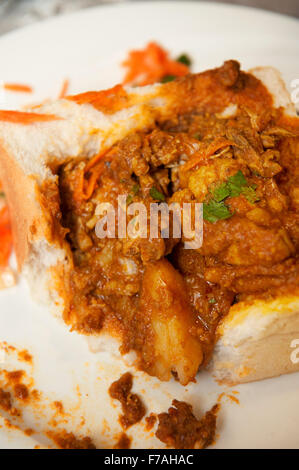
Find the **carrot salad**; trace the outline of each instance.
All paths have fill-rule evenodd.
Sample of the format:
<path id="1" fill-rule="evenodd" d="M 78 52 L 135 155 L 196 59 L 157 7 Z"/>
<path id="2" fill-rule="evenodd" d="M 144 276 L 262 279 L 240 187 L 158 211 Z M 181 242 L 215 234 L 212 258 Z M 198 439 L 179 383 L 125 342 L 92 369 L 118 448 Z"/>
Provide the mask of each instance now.
<path id="1" fill-rule="evenodd" d="M 161 81 L 162 82 L 170 81 L 177 77 L 187 75 L 190 71 L 191 59 L 185 54 L 183 54 L 175 60 L 171 59 L 168 52 L 158 44 L 155 42 L 149 42 L 145 48 L 140 50 L 134 50 L 130 51 L 126 60 L 122 64 L 127 70 L 126 74 L 122 83 L 142 86 Z"/>

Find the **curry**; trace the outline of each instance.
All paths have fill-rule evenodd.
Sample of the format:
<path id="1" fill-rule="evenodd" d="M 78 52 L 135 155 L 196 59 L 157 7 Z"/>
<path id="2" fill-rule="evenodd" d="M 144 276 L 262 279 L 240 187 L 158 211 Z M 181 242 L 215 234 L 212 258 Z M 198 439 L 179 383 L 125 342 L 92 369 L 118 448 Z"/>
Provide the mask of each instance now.
<path id="1" fill-rule="evenodd" d="M 99 157 L 91 161 L 83 155 L 81 159 L 71 159 L 59 168 L 59 180 L 61 219 L 70 248 L 73 270 L 67 282 L 71 300 L 65 312 L 65 321 L 82 333 L 99 333 L 108 324 L 122 332 L 121 353 L 135 350 L 141 369 L 166 381 L 173 375 L 183 383 L 193 380 L 199 368 L 208 364 L 216 339 L 216 327 L 234 303 L 260 298 L 271 298 L 297 289 L 299 276 L 298 252 L 299 242 L 299 164 L 299 129 L 292 119 L 284 117 L 281 109 L 275 109 L 266 95 L 254 106 L 247 106 L 241 92 L 239 106 L 230 106 L 227 112 L 219 111 L 220 92 L 227 89 L 227 94 L 246 86 L 254 91 L 258 86 L 249 75 L 242 74 L 236 61 L 228 61 L 221 68 L 209 72 L 215 89 L 213 106 L 208 102 L 200 108 L 188 103 L 188 91 L 177 100 L 184 100 L 185 107 L 178 102 L 177 113 L 167 120 L 157 121 L 153 127 L 129 134 Z M 119 195 L 124 195 L 127 207 L 134 202 L 142 202 L 148 209 L 153 202 L 203 204 L 203 244 L 199 249 L 188 250 L 184 248 L 184 238 L 164 237 L 160 225 L 157 238 L 138 238 L 120 237 L 101 239 L 95 233 L 97 204 L 107 201 L 116 207 Z"/>

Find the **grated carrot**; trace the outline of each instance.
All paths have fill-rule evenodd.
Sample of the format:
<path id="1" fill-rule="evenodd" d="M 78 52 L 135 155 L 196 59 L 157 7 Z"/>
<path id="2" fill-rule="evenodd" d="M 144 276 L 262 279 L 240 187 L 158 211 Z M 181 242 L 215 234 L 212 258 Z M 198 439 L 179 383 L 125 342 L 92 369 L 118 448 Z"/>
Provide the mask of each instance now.
<path id="1" fill-rule="evenodd" d="M 61 118 L 54 115 L 46 114 L 31 113 L 16 111 L 4 110 L 0 110 L 0 121 L 4 121 L 9 122 L 26 125 L 31 124 L 35 122 L 42 122 L 56 120 L 60 120 Z"/>
<path id="2" fill-rule="evenodd" d="M 79 202 L 85 198 L 83 198 L 84 190 L 84 169 L 77 169 L 76 172 L 76 176 L 74 192 L 74 199 L 78 202 Z"/>
<path id="3" fill-rule="evenodd" d="M 99 176 L 103 173 L 104 169 L 104 162 L 100 162 L 92 168 L 86 172 L 86 168 L 78 170 L 77 184 L 74 193 L 74 199 L 78 202 L 84 200 L 88 200 L 92 195 L 95 189 Z M 90 173 L 90 177 L 88 178 L 85 177 L 86 173 Z"/>
<path id="4" fill-rule="evenodd" d="M 100 160 L 110 151 L 110 147 L 109 149 L 106 149 L 94 156 L 88 163 L 85 168 L 85 173 L 89 171 L 90 169 L 91 168 Z"/>
<path id="5" fill-rule="evenodd" d="M 212 156 L 214 153 L 222 148 L 232 145 L 234 145 L 230 141 L 224 138 L 220 137 L 208 145 L 206 149 L 201 149 L 192 156 L 190 160 L 185 163 L 181 168 L 181 171 L 185 172 L 193 168 L 201 162 L 206 159 Z"/>
<path id="6" fill-rule="evenodd" d="M 26 93 L 31 93 L 33 92 L 33 88 L 31 86 L 23 84 L 15 83 L 4 83 L 4 89 L 8 91 Z"/>
<path id="7" fill-rule="evenodd" d="M 75 197 L 74 195 L 76 201 L 88 200 L 92 195 L 98 182 L 99 176 L 103 173 L 104 169 L 104 163 L 103 159 L 109 152 L 111 157 L 115 151 L 109 148 L 104 150 L 93 157 L 84 168 L 79 170 L 77 181 L 77 185 L 75 189 Z M 90 174 L 89 178 L 85 175 Z"/>
<path id="8" fill-rule="evenodd" d="M 63 82 L 60 93 L 59 94 L 59 99 L 60 99 L 64 98 L 67 94 L 68 93 L 69 85 L 70 84 L 69 79 L 65 79 Z"/>
<path id="9" fill-rule="evenodd" d="M 176 77 L 183 76 L 189 73 L 189 67 L 182 63 L 171 59 L 168 52 L 155 42 L 149 42 L 145 48 L 140 50 L 134 50 L 130 51 L 126 60 L 122 64 L 127 70 L 126 74 L 123 81 L 123 84 L 130 84 L 142 86 L 154 83 L 161 80 L 164 76 L 172 76 Z"/>
<path id="10" fill-rule="evenodd" d="M 90 170 L 91 175 L 89 179 L 87 180 L 86 181 L 86 188 L 83 194 L 84 198 L 84 199 L 88 200 L 92 195 L 96 186 L 99 176 L 103 173 L 104 169 L 104 164 L 102 161 L 101 163 L 94 167 Z"/>

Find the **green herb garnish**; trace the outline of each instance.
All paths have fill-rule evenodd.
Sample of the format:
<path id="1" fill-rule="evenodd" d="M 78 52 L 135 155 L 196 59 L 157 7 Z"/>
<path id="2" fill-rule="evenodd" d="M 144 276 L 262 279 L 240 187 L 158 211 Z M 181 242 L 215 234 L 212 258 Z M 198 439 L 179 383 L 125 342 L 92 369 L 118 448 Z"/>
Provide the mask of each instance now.
<path id="1" fill-rule="evenodd" d="M 213 223 L 218 222 L 216 221 L 221 220 L 229 218 L 233 215 L 229 210 L 229 208 L 225 205 L 223 201 L 219 202 L 216 201 L 212 199 L 208 202 L 204 202 L 203 205 L 203 218 L 207 221 Z"/>
<path id="2" fill-rule="evenodd" d="M 252 204 L 260 200 L 256 194 L 256 185 L 251 185 L 253 186 L 249 186 L 242 189 L 242 193 L 247 200 Z"/>
<path id="3" fill-rule="evenodd" d="M 213 198 L 216 202 L 220 202 L 230 195 L 230 189 L 227 183 L 222 183 L 213 189 Z"/>
<path id="4" fill-rule="evenodd" d="M 249 186 L 247 180 L 240 169 L 236 174 L 228 178 L 227 182 L 221 183 L 210 191 L 212 198 L 206 200 L 203 204 L 203 219 L 215 224 L 216 221 L 228 218 L 233 215 L 229 210 L 228 206 L 225 205 L 224 201 L 229 197 L 236 197 L 242 194 L 251 204 L 259 200 L 256 194 L 256 185 Z"/>
<path id="5" fill-rule="evenodd" d="M 176 77 L 173 75 L 165 75 L 165 76 L 161 78 L 160 82 L 163 83 L 167 83 L 172 81 L 175 80 Z"/>
<path id="6" fill-rule="evenodd" d="M 192 65 L 192 61 L 190 57 L 186 54 L 181 54 L 176 60 L 176 61 L 181 63 L 189 67 Z"/>
<path id="7" fill-rule="evenodd" d="M 244 186 L 247 186 L 247 181 L 242 172 L 242 171 L 239 170 L 236 174 L 228 178 L 227 184 L 228 184 L 230 192 L 230 197 L 236 197 L 240 195 Z"/>
<path id="8" fill-rule="evenodd" d="M 228 179 L 228 183 L 230 190 L 230 197 L 236 197 L 242 194 L 249 202 L 253 203 L 259 200 L 257 196 L 255 191 L 257 186 L 253 185 L 249 186 L 247 181 L 245 177 L 241 171 L 239 170 L 237 173 Z"/>
<path id="9" fill-rule="evenodd" d="M 255 193 L 256 185 L 249 186 L 247 181 L 240 169 L 236 174 L 228 178 L 227 182 L 221 183 L 217 186 L 211 191 L 210 191 L 213 197 L 213 199 L 219 202 L 223 200 L 228 197 L 236 197 L 242 194 L 249 200 L 254 202 L 258 200 L 258 199 Z"/>
<path id="10" fill-rule="evenodd" d="M 240 169 L 236 174 L 228 178 L 228 183 L 232 185 L 239 186 L 243 186 L 247 184 L 247 181 L 244 175 Z"/>
<path id="11" fill-rule="evenodd" d="M 152 187 L 149 192 L 151 197 L 156 200 L 163 201 L 165 201 L 165 196 L 159 191 L 154 187 Z"/>
<path id="12" fill-rule="evenodd" d="M 129 194 L 126 199 L 126 204 L 128 205 L 132 203 L 133 199 L 133 195 L 131 194 Z"/>
<path id="13" fill-rule="evenodd" d="M 132 188 L 131 192 L 132 192 L 133 195 L 136 195 L 139 191 L 140 188 L 138 184 L 135 184 Z"/>
<path id="14" fill-rule="evenodd" d="M 135 195 L 139 192 L 140 186 L 137 184 L 136 184 L 132 187 L 131 192 L 127 197 L 126 200 L 127 205 L 131 204 L 131 202 L 132 202 Z"/>
<path id="15" fill-rule="evenodd" d="M 215 304 L 216 303 L 216 299 L 214 298 L 210 298 L 208 302 L 211 304 Z"/>
<path id="16" fill-rule="evenodd" d="M 5 193 L 1 191 L 0 192 L 0 197 L 3 198 L 5 197 Z"/>

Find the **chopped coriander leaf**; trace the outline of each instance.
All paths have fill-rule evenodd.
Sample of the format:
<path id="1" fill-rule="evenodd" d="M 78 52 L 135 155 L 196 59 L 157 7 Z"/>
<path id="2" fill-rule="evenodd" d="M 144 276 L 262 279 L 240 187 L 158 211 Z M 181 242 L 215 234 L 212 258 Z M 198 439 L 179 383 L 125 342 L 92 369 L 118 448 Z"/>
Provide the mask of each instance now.
<path id="1" fill-rule="evenodd" d="M 133 200 L 133 195 L 131 194 L 129 194 L 126 199 L 126 201 L 127 205 L 131 204 Z"/>
<path id="2" fill-rule="evenodd" d="M 218 221 L 219 220 L 230 218 L 233 214 L 229 211 L 228 207 L 225 205 L 223 201 L 219 202 L 216 201 L 212 199 L 208 202 L 204 202 L 203 205 L 203 219 L 209 222 L 214 223 Z"/>
<path id="3" fill-rule="evenodd" d="M 230 197 L 237 197 L 241 194 L 242 190 L 242 187 L 237 186 L 233 185 L 229 185 L 230 189 Z"/>
<path id="4" fill-rule="evenodd" d="M 133 195 L 136 195 L 139 191 L 140 188 L 138 184 L 136 184 L 132 187 L 132 191 L 131 191 Z"/>
<path id="5" fill-rule="evenodd" d="M 1 198 L 5 197 L 5 193 L 1 191 L 0 192 L 0 196 Z"/>
<path id="6" fill-rule="evenodd" d="M 244 175 L 240 169 L 236 174 L 228 178 L 228 182 L 234 185 L 243 186 L 247 184 L 247 181 Z"/>
<path id="7" fill-rule="evenodd" d="M 149 192 L 151 197 L 156 200 L 163 201 L 165 201 L 165 196 L 159 191 L 154 187 L 152 187 Z"/>
<path id="8" fill-rule="evenodd" d="M 208 302 L 211 304 L 215 304 L 216 303 L 216 299 L 214 298 L 210 298 Z"/>
<path id="9" fill-rule="evenodd" d="M 201 140 L 201 134 L 199 133 L 195 133 L 193 136 L 193 138 L 198 139 L 196 140 Z"/>
<path id="10" fill-rule="evenodd" d="M 242 189 L 242 193 L 247 200 L 251 203 L 254 204 L 252 203 L 256 202 L 260 200 L 256 194 L 255 188 L 256 190 L 256 185 L 252 185 L 252 186 L 245 187 Z"/>
<path id="11" fill-rule="evenodd" d="M 176 60 L 176 61 L 181 63 L 189 67 L 192 65 L 192 61 L 190 57 L 186 54 L 181 54 Z"/>
<path id="12" fill-rule="evenodd" d="M 137 184 L 136 184 L 132 187 L 131 191 L 131 194 L 128 195 L 126 200 L 127 204 L 131 204 L 131 201 L 132 203 L 134 197 L 138 192 L 140 188 L 141 187 Z"/>
<path id="13" fill-rule="evenodd" d="M 249 186 L 247 181 L 245 177 L 241 171 L 239 170 L 237 173 L 228 179 L 228 183 L 230 192 L 230 197 L 235 197 L 240 195 L 243 194 L 246 199 L 250 202 L 253 203 L 259 200 L 255 192 L 255 190 L 257 186 L 253 184 L 253 185 Z"/>
<path id="14" fill-rule="evenodd" d="M 230 197 L 236 197 L 240 195 L 242 191 L 242 188 L 247 185 L 247 181 L 242 172 L 242 171 L 239 170 L 236 174 L 228 178 L 227 184 L 229 185 L 230 195 Z"/>
<path id="15" fill-rule="evenodd" d="M 230 195 L 230 189 L 227 183 L 221 183 L 220 185 L 216 186 L 214 190 L 212 192 L 213 198 L 216 202 L 220 202 Z"/>
<path id="16" fill-rule="evenodd" d="M 171 82 L 171 81 L 175 80 L 176 77 L 173 75 L 165 75 L 165 76 L 161 78 L 160 82 L 163 83 Z"/>
<path id="17" fill-rule="evenodd" d="M 228 218 L 233 215 L 223 201 L 228 197 L 236 197 L 242 194 L 251 204 L 259 200 L 256 194 L 256 185 L 249 186 L 244 174 L 239 170 L 236 174 L 228 178 L 227 182 L 220 183 L 219 185 L 209 190 L 212 198 L 203 203 L 203 219 L 213 223 L 219 220 Z"/>

